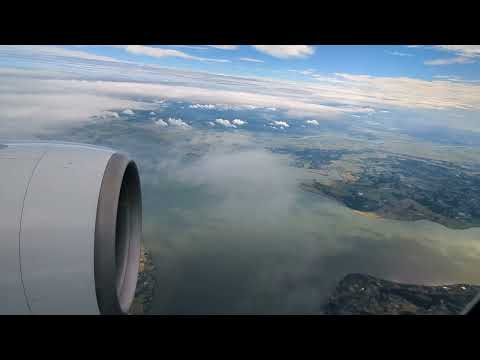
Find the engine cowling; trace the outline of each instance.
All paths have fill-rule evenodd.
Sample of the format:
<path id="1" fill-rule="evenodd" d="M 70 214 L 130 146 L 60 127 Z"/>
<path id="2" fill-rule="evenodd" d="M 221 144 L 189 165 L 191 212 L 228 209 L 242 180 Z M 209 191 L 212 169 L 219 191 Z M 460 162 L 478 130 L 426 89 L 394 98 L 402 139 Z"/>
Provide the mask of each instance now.
<path id="1" fill-rule="evenodd" d="M 0 314 L 126 314 L 134 297 L 139 267 L 142 215 L 140 180 L 137 165 L 127 155 L 110 149 L 71 143 L 12 143 L 0 143 L 0 294 Z"/>

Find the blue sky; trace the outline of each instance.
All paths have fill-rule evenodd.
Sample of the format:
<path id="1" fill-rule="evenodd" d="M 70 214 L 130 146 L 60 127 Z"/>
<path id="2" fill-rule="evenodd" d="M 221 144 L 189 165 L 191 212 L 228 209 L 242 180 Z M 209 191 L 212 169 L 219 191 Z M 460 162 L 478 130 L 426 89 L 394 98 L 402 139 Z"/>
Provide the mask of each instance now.
<path id="1" fill-rule="evenodd" d="M 264 76 L 283 79 L 309 79 L 310 75 L 303 75 L 290 70 L 314 72 L 319 74 L 346 73 L 362 75 L 402 77 L 410 77 L 429 80 L 439 76 L 449 76 L 469 80 L 480 80 L 480 49 L 468 52 L 460 47 L 452 49 L 440 46 L 367 46 L 363 45 L 349 46 L 321 45 L 307 47 L 312 50 L 282 57 L 279 53 L 275 54 L 258 50 L 252 46 L 243 45 L 237 46 L 222 46 L 218 48 L 210 46 L 194 45 L 167 46 L 148 46 L 142 47 L 163 50 L 176 50 L 178 54 L 159 53 L 155 56 L 147 55 L 147 51 L 132 52 L 125 48 L 118 48 L 107 46 L 84 46 L 81 50 L 94 54 L 106 56 L 121 60 L 166 66 L 182 69 L 189 69 L 243 76 Z M 193 57 L 190 59 L 182 58 L 183 54 Z M 66 47 L 75 50 L 79 47 Z"/>

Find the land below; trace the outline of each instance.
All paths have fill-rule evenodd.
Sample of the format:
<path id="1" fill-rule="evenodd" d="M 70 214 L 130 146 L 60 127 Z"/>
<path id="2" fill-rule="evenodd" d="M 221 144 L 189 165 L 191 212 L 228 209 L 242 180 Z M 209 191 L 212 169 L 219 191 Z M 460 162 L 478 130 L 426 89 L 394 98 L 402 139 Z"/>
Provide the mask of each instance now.
<path id="1" fill-rule="evenodd" d="M 364 274 L 348 274 L 341 280 L 323 308 L 325 315 L 451 315 L 460 314 L 465 307 L 476 295 L 480 290 L 480 286 L 461 284 L 437 286 L 432 286 L 405 284 L 389 281 Z"/>
<path id="2" fill-rule="evenodd" d="M 311 178 L 301 183 L 302 189 L 315 193 L 319 193 L 334 199 L 355 211 L 357 215 L 375 218 L 383 218 L 407 221 L 429 220 L 453 229 L 464 229 L 480 226 L 480 168 L 476 165 L 391 153 L 361 152 L 333 150 L 299 150 L 277 149 L 278 153 L 288 153 L 294 157 L 293 166 L 307 169 L 312 173 Z"/>

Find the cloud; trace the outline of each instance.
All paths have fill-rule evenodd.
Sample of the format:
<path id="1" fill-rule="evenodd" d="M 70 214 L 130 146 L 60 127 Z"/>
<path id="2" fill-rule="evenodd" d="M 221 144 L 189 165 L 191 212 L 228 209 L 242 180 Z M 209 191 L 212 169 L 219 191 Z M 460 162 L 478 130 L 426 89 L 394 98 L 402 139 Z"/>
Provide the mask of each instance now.
<path id="1" fill-rule="evenodd" d="M 131 116 L 135 115 L 134 111 L 130 109 L 124 109 L 126 110 L 122 111 L 123 114 Z"/>
<path id="2" fill-rule="evenodd" d="M 444 65 L 459 64 L 472 63 L 476 61 L 470 57 L 460 56 L 456 56 L 458 57 L 439 59 L 429 60 L 424 62 L 425 65 Z"/>
<path id="3" fill-rule="evenodd" d="M 153 122 L 157 125 L 161 127 L 168 127 L 168 123 L 163 120 L 163 119 L 160 118 L 155 121 Z"/>
<path id="4" fill-rule="evenodd" d="M 169 49 L 157 47 L 153 47 L 138 45 L 129 45 L 125 46 L 120 46 L 125 50 L 130 53 L 138 55 L 144 55 L 152 57 L 160 58 L 167 57 L 176 57 L 191 60 L 195 60 L 209 62 L 218 62 L 222 63 L 229 62 L 231 61 L 227 59 L 217 59 L 207 58 L 190 55 L 184 52 L 177 50 L 173 49 Z"/>
<path id="5" fill-rule="evenodd" d="M 318 126 L 319 124 L 320 123 L 316 120 L 307 120 L 306 123 L 312 125 Z"/>
<path id="6" fill-rule="evenodd" d="M 254 48 L 259 51 L 275 57 L 283 59 L 292 58 L 302 58 L 307 57 L 313 54 L 315 50 L 312 46 L 306 45 L 253 45 Z"/>
<path id="7" fill-rule="evenodd" d="M 284 127 L 288 128 L 290 125 L 285 121 L 272 121 L 270 124 L 270 125 Z"/>
<path id="8" fill-rule="evenodd" d="M 190 129 L 191 127 L 191 126 L 184 122 L 182 119 L 178 118 L 168 118 L 167 120 L 169 125 L 185 129 Z"/>
<path id="9" fill-rule="evenodd" d="M 188 106 L 190 107 L 188 108 L 199 109 L 206 109 L 211 110 L 216 108 L 216 106 L 212 104 L 192 104 Z"/>
<path id="10" fill-rule="evenodd" d="M 105 119 L 106 118 L 119 118 L 119 114 L 117 112 L 109 111 L 104 111 L 100 116 L 100 117 Z"/>
<path id="11" fill-rule="evenodd" d="M 84 60 L 104 61 L 111 62 L 120 62 L 116 59 L 108 56 L 103 56 L 90 53 L 85 51 L 79 50 L 74 50 L 59 46 L 37 45 L 0 45 L 0 51 L 5 54 L 2 56 L 8 56 L 12 51 L 16 54 L 22 54 L 25 56 L 30 56 L 34 57 L 39 56 L 49 56 L 73 58 Z"/>
<path id="12" fill-rule="evenodd" d="M 369 106 L 383 106 L 387 105 L 400 108 L 442 110 L 447 109 L 462 109 L 467 110 L 480 109 L 480 86 L 472 84 L 439 80 L 430 81 L 405 77 L 378 77 L 367 75 L 359 75 L 336 73 L 331 82 L 328 78 L 322 80 L 322 84 L 317 90 L 330 91 L 334 92 L 328 97 L 340 99 L 346 104 Z"/>
<path id="13" fill-rule="evenodd" d="M 4 136 L 26 136 L 48 132 L 88 123 L 93 116 L 103 120 L 110 116 L 114 117 L 112 109 L 139 108 L 147 108 L 146 104 L 129 99 L 121 98 L 101 93 L 82 90 L 79 82 L 70 82 L 59 80 L 46 80 L 14 78 L 0 78 L 0 108 L 2 112 L 0 119 L 0 133 Z"/>
<path id="14" fill-rule="evenodd" d="M 208 45 L 208 46 L 219 49 L 226 50 L 234 50 L 238 49 L 239 46 L 237 45 Z"/>
<path id="15" fill-rule="evenodd" d="M 211 126 L 215 126 L 215 123 L 211 121 L 207 122 L 207 124 Z"/>
<path id="16" fill-rule="evenodd" d="M 386 51 L 386 53 L 387 53 L 394 56 L 407 57 L 411 57 L 415 55 L 408 53 L 407 53 L 396 51 Z"/>
<path id="17" fill-rule="evenodd" d="M 314 69 L 298 70 L 294 69 L 291 69 L 287 71 L 298 73 L 304 75 L 311 75 L 315 73 L 315 71 Z"/>
<path id="18" fill-rule="evenodd" d="M 215 120 L 216 123 L 225 127 L 230 128 L 236 128 L 236 125 L 232 124 L 229 120 L 226 120 L 224 119 L 219 118 Z"/>
<path id="19" fill-rule="evenodd" d="M 215 106 L 222 109 L 273 108 L 287 116 L 307 120 L 313 118 L 320 120 L 348 119 L 350 114 L 371 114 L 375 108 L 393 110 L 430 110 L 469 111 L 471 117 L 480 110 L 480 84 L 472 82 L 444 79 L 423 80 L 404 77 L 384 77 L 343 73 L 319 76 L 314 80 L 300 84 L 288 81 L 220 75 L 147 66 L 126 65 L 111 62 L 101 66 L 76 62 L 74 66 L 69 66 L 65 72 L 59 67 L 35 69 L 0 68 L 0 106 L 2 113 L 0 124 L 2 132 L 14 128 L 20 131 L 37 131 L 37 127 L 66 126 L 72 122 L 88 121 L 91 116 L 99 116 L 105 111 L 120 111 L 124 109 L 140 109 L 157 110 L 160 101 L 184 101 L 194 105 Z M 461 123 L 444 113 L 436 112 L 438 124 L 447 123 L 454 128 L 480 128 L 475 122 Z"/>
<path id="20" fill-rule="evenodd" d="M 480 45 L 436 45 L 429 48 L 443 51 L 452 53 L 458 55 L 450 58 L 445 58 L 429 60 L 424 62 L 424 64 L 429 65 L 440 65 L 463 64 L 472 63 L 476 62 L 476 58 L 480 56 Z"/>
<path id="21" fill-rule="evenodd" d="M 240 119 L 235 119 L 231 122 L 235 125 L 242 126 L 242 125 L 247 124 L 247 122 Z"/>
<path id="22" fill-rule="evenodd" d="M 264 63 L 264 61 L 262 60 L 257 59 L 253 58 L 246 57 L 242 57 L 238 59 L 242 61 L 243 61 L 259 63 Z"/>
<path id="23" fill-rule="evenodd" d="M 459 55 L 465 56 L 468 57 L 476 57 L 480 56 L 480 45 L 437 45 L 433 47 L 440 50 L 441 50 L 453 52 Z"/>
<path id="24" fill-rule="evenodd" d="M 203 46 L 199 46 L 183 45 L 175 45 L 175 47 L 187 48 L 197 50 L 208 50 L 208 47 Z"/>

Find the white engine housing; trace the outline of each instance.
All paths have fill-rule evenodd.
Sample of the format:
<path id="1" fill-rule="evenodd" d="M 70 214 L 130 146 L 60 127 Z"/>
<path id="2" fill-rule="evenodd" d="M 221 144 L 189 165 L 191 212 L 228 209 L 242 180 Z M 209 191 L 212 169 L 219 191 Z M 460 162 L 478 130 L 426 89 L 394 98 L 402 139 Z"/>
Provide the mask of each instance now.
<path id="1" fill-rule="evenodd" d="M 0 314 L 110 314 L 127 313 L 134 296 L 139 266 L 142 214 L 140 180 L 136 164 L 125 155 L 110 149 L 78 144 L 58 143 L 12 143 L 0 143 Z"/>

